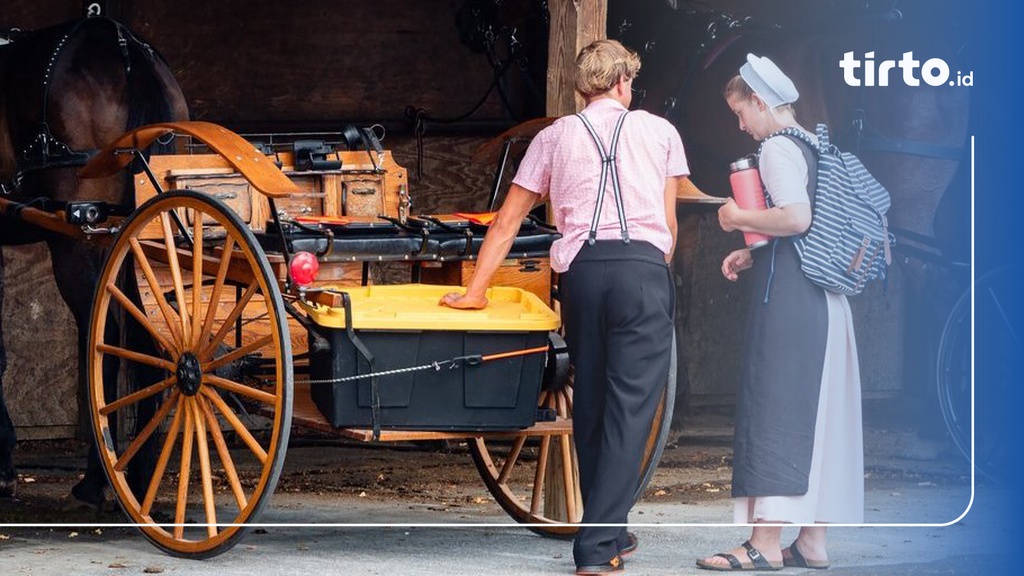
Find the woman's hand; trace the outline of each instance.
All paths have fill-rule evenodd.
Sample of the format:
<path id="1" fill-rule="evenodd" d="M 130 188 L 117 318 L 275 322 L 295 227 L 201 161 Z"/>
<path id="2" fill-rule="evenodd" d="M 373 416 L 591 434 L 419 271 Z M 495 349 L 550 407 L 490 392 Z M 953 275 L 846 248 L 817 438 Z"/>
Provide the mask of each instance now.
<path id="1" fill-rule="evenodd" d="M 458 309 L 482 309 L 486 307 L 488 303 L 488 299 L 484 296 L 473 296 L 467 293 L 465 294 L 458 292 L 449 292 L 442 297 L 439 303 L 440 305 Z"/>
<path id="2" fill-rule="evenodd" d="M 743 211 L 735 202 L 731 197 L 720 208 L 718 211 L 719 222 L 722 229 L 727 232 L 731 232 L 739 229 L 739 225 L 738 218 L 740 218 Z"/>
<path id="3" fill-rule="evenodd" d="M 751 253 L 749 249 L 744 248 L 732 252 L 723 260 L 722 267 L 722 272 L 725 278 L 733 282 L 737 281 L 739 272 L 748 269 L 752 266 L 753 262 Z"/>

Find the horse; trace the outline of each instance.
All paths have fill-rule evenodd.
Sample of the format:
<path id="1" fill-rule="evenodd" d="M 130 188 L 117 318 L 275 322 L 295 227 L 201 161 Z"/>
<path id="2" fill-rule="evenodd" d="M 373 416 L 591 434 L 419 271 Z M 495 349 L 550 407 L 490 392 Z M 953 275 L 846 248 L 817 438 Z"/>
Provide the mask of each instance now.
<path id="1" fill-rule="evenodd" d="M 609 5 L 609 35 L 640 51 L 644 66 L 634 84 L 634 105 L 668 117 L 681 132 L 690 162 L 693 182 L 712 195 L 729 195 L 728 163 L 756 151 L 756 143 L 738 129 L 737 121 L 724 102 L 721 91 L 750 53 L 769 57 L 791 76 L 801 93 L 796 105 L 798 122 L 812 130 L 819 121 L 831 127 L 832 142 L 857 155 L 893 196 L 888 217 L 890 228 L 898 231 L 898 246 L 907 239 L 935 239 L 944 256 L 967 254 L 967 203 L 969 88 L 962 86 L 908 86 L 897 67 L 886 86 L 848 86 L 839 63 L 849 51 L 858 59 L 897 59 L 911 50 L 919 61 L 940 57 L 950 68 L 950 80 L 955 82 L 966 34 L 954 2 L 908 2 L 879 8 L 870 3 L 817 2 L 759 3 L 755 6 L 726 0 L 703 2 L 651 1 Z M 731 301 L 745 287 L 710 278 L 727 251 L 739 247 L 739 236 L 723 234 L 705 211 L 682 209 L 676 271 L 680 278 L 678 330 L 689 346 L 677 389 L 684 394 L 689 380 L 709 382 L 729 381 L 735 363 L 727 360 L 739 347 L 739 331 L 727 327 L 743 325 L 738 308 L 710 303 Z M 904 257 L 891 272 L 895 290 L 905 288 L 904 305 L 919 307 L 906 318 L 905 345 L 909 348 L 941 332 L 941 322 L 961 288 L 944 269 Z M 906 391 L 920 400 L 935 401 L 923 388 L 932 379 L 925 356 L 934 353 L 932 341 L 903 367 Z M 857 315 L 885 316 L 891 296 L 876 299 L 884 309 L 864 312 L 873 298 L 852 302 Z M 942 420 L 922 413 L 921 426 L 927 428 Z M 867 326 L 861 347 L 872 347 L 872 326 Z"/>
<path id="2" fill-rule="evenodd" d="M 30 32 L 12 32 L 0 49 L 0 186 L 5 197 L 36 205 L 77 201 L 104 202 L 112 212 L 128 213 L 134 208 L 134 191 L 129 174 L 91 180 L 77 179 L 76 172 L 94 152 L 134 127 L 156 122 L 188 119 L 186 100 L 163 56 L 120 23 L 103 17 L 89 17 Z M 17 218 L 17 214 L 0 214 L 0 246 L 45 242 L 50 252 L 56 285 L 75 320 L 78 333 L 78 399 L 80 427 L 89 428 L 86 394 L 86 353 L 92 297 L 102 263 L 103 252 L 93 244 L 38 228 Z M 0 337 L 0 496 L 13 497 L 17 479 L 13 464 L 16 435 L 4 398 L 2 377 L 6 364 L 6 352 Z M 91 504 L 102 504 L 106 482 L 94 449 L 90 451 L 85 477 L 71 490 L 74 497 Z M 0 254 L 0 304 L 3 296 L 3 258 Z"/>

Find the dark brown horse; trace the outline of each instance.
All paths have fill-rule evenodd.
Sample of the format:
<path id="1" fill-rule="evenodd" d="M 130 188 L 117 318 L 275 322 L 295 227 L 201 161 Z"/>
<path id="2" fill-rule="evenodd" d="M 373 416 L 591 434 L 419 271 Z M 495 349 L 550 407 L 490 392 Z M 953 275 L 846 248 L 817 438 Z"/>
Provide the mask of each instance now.
<path id="1" fill-rule="evenodd" d="M 42 205 L 41 197 L 57 203 L 79 200 L 104 202 L 114 211 L 126 212 L 134 209 L 134 195 L 130 180 L 121 176 L 95 180 L 79 180 L 75 173 L 90 155 L 132 127 L 160 121 L 188 119 L 186 101 L 168 66 L 156 51 L 116 21 L 98 17 L 70 22 L 33 32 L 11 34 L 0 48 L 0 185 L 5 198 Z M 84 402 L 85 350 L 93 291 L 102 261 L 102 252 L 91 244 L 45 231 L 19 220 L 15 214 L 0 214 L 0 245 L 46 242 L 49 249 L 57 286 L 75 319 L 79 335 L 79 411 L 82 424 L 89 422 Z M 0 387 L 0 496 L 13 496 L 16 478 L 12 462 L 15 433 Z M 104 479 L 92 457 L 86 477 L 73 491 L 76 497 L 94 503 L 101 502 Z M 0 338 L 0 379 L 6 364 L 5 352 Z M 2 280 L 3 259 L 0 255 L 0 276 Z M 2 303 L 3 287 L 0 279 L 0 299 Z M 39 361 L 46 362 L 45 354 L 40 354 Z"/>
<path id="2" fill-rule="evenodd" d="M 834 144 L 857 154 L 893 196 L 889 220 L 904 242 L 915 235 L 938 239 L 944 254 L 965 255 L 969 246 L 965 216 L 969 189 L 956 175 L 966 174 L 969 88 L 957 86 L 906 86 L 897 67 L 887 87 L 848 86 L 839 63 L 849 51 L 862 61 L 869 52 L 877 60 L 898 59 L 911 50 L 919 62 L 938 57 L 948 64 L 955 82 L 966 34 L 955 3 L 908 1 L 877 7 L 874 2 L 807 1 L 743 3 L 727 0 L 698 2 L 650 0 L 631 3 L 613 3 L 609 10 L 609 34 L 640 51 L 644 64 L 635 87 L 643 108 L 666 115 L 678 126 L 686 145 L 694 182 L 712 195 L 728 195 L 728 162 L 755 151 L 757 144 L 741 131 L 721 95 L 725 82 L 738 71 L 748 52 L 770 57 L 792 77 L 801 94 L 796 106 L 798 121 L 812 131 L 818 121 L 830 125 Z M 713 390 L 732 380 L 730 357 L 739 346 L 737 326 L 743 325 L 735 306 L 724 306 L 742 289 L 713 276 L 723 255 L 740 244 L 738 236 L 721 233 L 712 214 L 682 207 L 678 270 L 682 275 L 678 320 L 691 380 Z M 918 305 L 921 313 L 908 316 L 903 328 L 907 343 L 927 340 L 941 331 L 940 321 L 955 300 L 956 283 L 941 269 L 910 258 L 899 258 L 891 278 L 906 307 Z M 872 358 L 874 349 L 899 349 L 893 331 L 870 324 L 891 311 L 871 308 L 889 307 L 889 299 L 867 296 L 853 302 L 856 314 L 869 320 L 858 325 L 862 354 Z M 919 397 L 932 389 L 927 366 L 933 365 L 927 348 L 919 358 L 893 361 L 884 374 L 871 374 L 871 362 L 865 363 L 868 378 L 888 378 Z"/>

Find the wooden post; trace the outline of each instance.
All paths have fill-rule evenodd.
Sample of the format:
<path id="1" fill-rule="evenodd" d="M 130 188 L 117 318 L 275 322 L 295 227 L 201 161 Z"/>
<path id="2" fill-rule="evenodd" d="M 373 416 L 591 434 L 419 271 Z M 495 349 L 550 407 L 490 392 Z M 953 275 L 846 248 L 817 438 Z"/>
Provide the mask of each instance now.
<path id="1" fill-rule="evenodd" d="M 550 22 L 549 31 L 549 53 L 547 79 L 547 100 L 546 107 L 548 116 L 556 117 L 574 113 L 583 108 L 583 101 L 574 91 L 574 64 L 576 56 L 581 49 L 595 40 L 606 37 L 607 0 L 550 0 L 549 5 Z"/>
<path id="2" fill-rule="evenodd" d="M 550 22 L 546 112 L 549 117 L 557 117 L 575 113 L 584 107 L 584 102 L 574 91 L 574 65 L 576 57 L 580 50 L 595 40 L 606 37 L 607 15 L 607 0 L 550 0 L 549 5 Z M 582 505 L 580 501 L 578 471 L 574 465 L 571 472 L 573 495 L 565 494 L 566 480 L 560 443 L 562 439 L 553 439 L 544 480 L 545 517 L 553 519 L 563 519 L 569 522 L 577 522 L 582 518 L 566 518 L 566 506 L 567 496 L 576 502 L 572 509 L 581 517 Z M 573 446 L 572 455 L 575 463 L 575 451 Z"/>

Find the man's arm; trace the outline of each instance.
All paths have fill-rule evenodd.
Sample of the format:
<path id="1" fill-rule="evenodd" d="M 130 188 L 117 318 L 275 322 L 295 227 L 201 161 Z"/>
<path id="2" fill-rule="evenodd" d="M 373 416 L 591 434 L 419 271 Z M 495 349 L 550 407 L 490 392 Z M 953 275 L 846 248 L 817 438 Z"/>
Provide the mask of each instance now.
<path id="1" fill-rule="evenodd" d="M 670 251 L 666 256 L 666 263 L 671 263 L 677 242 L 678 231 L 677 214 L 676 210 L 677 206 L 677 201 L 678 177 L 671 176 L 666 178 L 664 197 L 666 224 L 672 236 L 672 242 Z"/>
<path id="2" fill-rule="evenodd" d="M 487 304 L 486 291 L 494 274 L 508 254 L 523 221 L 539 198 L 537 194 L 513 183 L 494 221 L 487 232 L 479 253 L 475 269 L 464 294 L 453 292 L 446 294 L 441 300 L 440 304 L 456 308 L 473 309 L 484 308 Z"/>

